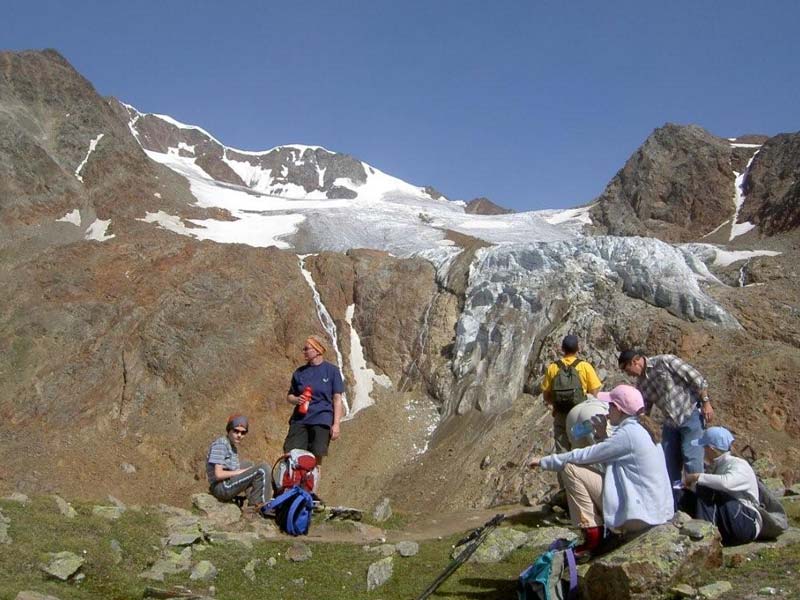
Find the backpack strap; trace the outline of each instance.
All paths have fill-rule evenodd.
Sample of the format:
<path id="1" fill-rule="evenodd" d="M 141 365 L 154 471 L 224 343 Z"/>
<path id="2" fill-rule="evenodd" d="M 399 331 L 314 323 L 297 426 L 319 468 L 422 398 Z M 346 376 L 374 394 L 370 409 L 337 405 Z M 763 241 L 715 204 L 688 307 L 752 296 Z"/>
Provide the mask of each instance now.
<path id="1" fill-rule="evenodd" d="M 267 506 L 268 509 L 275 509 L 282 504 L 288 500 L 289 500 L 298 493 L 298 488 L 292 487 L 276 497 L 271 500 L 270 501 Z"/>
<path id="2" fill-rule="evenodd" d="M 313 507 L 313 501 L 308 493 L 298 487 L 293 487 L 292 490 L 296 490 L 295 497 L 290 506 L 287 517 L 286 529 L 288 534 L 295 536 L 302 535 L 308 532 L 306 526 L 304 531 L 295 526 L 297 520 L 302 517 L 302 513 L 298 515 L 298 511 L 302 511 L 303 508 L 308 509 Z"/>
<path id="3" fill-rule="evenodd" d="M 578 579 L 576 560 L 573 547 L 571 546 L 564 550 L 568 565 L 569 571 L 569 589 L 567 593 L 567 599 L 571 600 L 577 597 Z"/>

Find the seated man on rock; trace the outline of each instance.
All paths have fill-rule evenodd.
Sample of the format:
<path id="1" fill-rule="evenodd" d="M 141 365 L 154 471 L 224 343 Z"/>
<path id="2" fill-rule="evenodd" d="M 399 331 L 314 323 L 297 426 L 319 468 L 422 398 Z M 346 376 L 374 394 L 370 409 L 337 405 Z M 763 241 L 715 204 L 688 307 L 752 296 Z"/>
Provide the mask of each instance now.
<path id="1" fill-rule="evenodd" d="M 640 392 L 630 385 L 618 385 L 609 393 L 599 392 L 596 398 L 609 404 L 608 422 L 617 429 L 606 439 L 605 424 L 595 427 L 595 436 L 601 440 L 597 444 L 563 453 L 533 459 L 529 466 L 564 472 L 570 515 L 574 523 L 584 531 L 584 542 L 575 549 L 578 555 L 596 550 L 603 538 L 604 526 L 621 533 L 633 533 L 668 521 L 674 515 L 670 482 L 662 449 L 639 422 L 637 416 L 645 406 Z"/>
<path id="2" fill-rule="evenodd" d="M 248 420 L 246 416 L 235 414 L 228 418 L 226 426 L 226 435 L 214 440 L 209 449 L 206 462 L 206 469 L 210 488 L 208 492 L 220 501 L 229 501 L 245 491 L 253 514 L 259 514 L 259 508 L 267 502 L 267 488 L 270 469 L 266 464 L 255 465 L 248 461 L 241 461 L 238 452 L 240 443 L 248 431 Z"/>
<path id="3" fill-rule="evenodd" d="M 682 507 L 693 516 L 713 523 L 718 527 L 724 544 L 729 546 L 749 543 L 757 538 L 762 526 L 762 518 L 758 510 L 759 498 L 757 478 L 752 468 L 746 460 L 734 456 L 729 452 L 735 437 L 724 427 L 710 427 L 699 439 L 691 441 L 693 445 L 704 448 L 704 462 L 712 468 L 710 473 L 685 473 L 683 480 L 688 490 L 682 500 Z"/>

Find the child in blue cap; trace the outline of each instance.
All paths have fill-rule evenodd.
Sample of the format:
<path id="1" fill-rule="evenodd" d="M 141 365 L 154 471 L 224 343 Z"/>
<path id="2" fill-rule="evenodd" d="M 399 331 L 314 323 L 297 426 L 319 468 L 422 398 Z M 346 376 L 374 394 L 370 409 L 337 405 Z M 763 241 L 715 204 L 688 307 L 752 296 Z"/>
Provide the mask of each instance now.
<path id="1" fill-rule="evenodd" d="M 711 468 L 709 473 L 686 473 L 683 480 L 688 490 L 682 502 L 683 507 L 693 516 L 713 523 L 718 527 L 724 545 L 731 546 L 748 543 L 756 539 L 762 527 L 762 519 L 758 510 L 759 498 L 757 478 L 748 462 L 732 455 L 730 449 L 735 437 L 725 427 L 712 427 L 705 430 L 702 436 L 690 443 L 704 448 L 704 462 Z"/>

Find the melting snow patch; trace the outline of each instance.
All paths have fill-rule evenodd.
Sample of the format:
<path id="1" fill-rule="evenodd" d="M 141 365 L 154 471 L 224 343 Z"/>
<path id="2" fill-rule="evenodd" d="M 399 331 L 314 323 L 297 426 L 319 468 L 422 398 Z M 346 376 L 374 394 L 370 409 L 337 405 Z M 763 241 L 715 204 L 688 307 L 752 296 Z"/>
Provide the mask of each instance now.
<path id="1" fill-rule="evenodd" d="M 759 256 L 776 256 L 782 253 L 779 252 L 764 250 L 742 251 L 729 251 L 718 249 L 716 249 L 716 256 L 713 264 L 716 266 L 728 266 L 738 261 L 745 260 Z"/>
<path id="2" fill-rule="evenodd" d="M 77 166 L 75 173 L 76 178 L 83 183 L 83 179 L 80 174 L 82 170 L 88 161 L 91 154 L 96 148 L 98 143 L 105 136 L 101 132 L 95 139 L 91 140 L 87 154 L 83 161 Z"/>
<path id="3" fill-rule="evenodd" d="M 758 153 L 757 150 L 748 162 L 743 173 L 733 172 L 735 176 L 735 189 L 734 200 L 735 212 L 732 223 L 729 241 L 753 229 L 755 225 L 749 222 L 737 223 L 739 213 L 745 199 L 744 190 L 744 182 L 753 161 Z"/>
<path id="4" fill-rule="evenodd" d="M 56 220 L 59 222 L 68 222 L 80 227 L 81 222 L 81 218 L 80 213 L 78 209 L 74 209 L 74 210 L 66 214 L 61 218 Z"/>
<path id="5" fill-rule="evenodd" d="M 355 378 L 353 389 L 353 402 L 350 417 L 354 416 L 359 411 L 374 404 L 371 395 L 375 382 L 385 387 L 391 387 L 391 381 L 386 375 L 378 375 L 371 369 L 367 368 L 362 345 L 357 332 L 352 322 L 355 305 L 351 303 L 346 310 L 346 321 L 350 328 L 351 351 L 350 356 L 350 366 Z"/>
<path id="6" fill-rule="evenodd" d="M 87 228 L 84 239 L 98 241 L 106 241 L 113 238 L 115 235 L 107 235 L 106 232 L 112 220 L 103 220 L 97 219 Z"/>

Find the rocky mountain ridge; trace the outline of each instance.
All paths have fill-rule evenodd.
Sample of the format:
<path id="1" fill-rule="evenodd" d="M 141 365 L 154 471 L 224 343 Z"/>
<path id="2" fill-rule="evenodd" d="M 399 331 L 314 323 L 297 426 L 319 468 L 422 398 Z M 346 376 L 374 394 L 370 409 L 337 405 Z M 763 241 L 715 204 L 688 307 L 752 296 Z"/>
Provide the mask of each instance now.
<path id="1" fill-rule="evenodd" d="M 797 477 L 791 439 L 800 432 L 800 412 L 791 374 L 800 368 L 800 309 L 797 305 L 797 234 L 781 207 L 794 198 L 795 134 L 768 140 L 751 164 L 740 215 L 764 226 L 734 240 L 737 247 L 775 227 L 775 235 L 757 240 L 774 255 L 736 254 L 715 245 L 675 246 L 654 239 L 580 236 L 578 229 L 599 222 L 639 234 L 642 227 L 665 238 L 696 240 L 734 212 L 734 162 L 746 166 L 756 148 L 735 146 L 695 128 L 667 127 L 635 154 L 598 202 L 587 208 L 506 215 L 466 215 L 464 207 L 403 182 L 368 190 L 371 174 L 363 162 L 316 148 L 283 147 L 263 154 L 235 154 L 199 130 L 137 113 L 113 100 L 104 100 L 57 52 L 0 53 L 0 340 L 5 348 L 0 359 L 0 487 L 35 492 L 54 486 L 73 496 L 113 493 L 132 501 L 179 500 L 203 488 L 203 454 L 228 413 L 244 410 L 256 425 L 245 453 L 268 458 L 279 453 L 289 411 L 282 398 L 305 334 L 332 335 L 321 325 L 314 290 L 332 319 L 350 396 L 365 377 L 373 382 L 369 405 L 347 423 L 324 468 L 328 500 L 368 505 L 381 495 L 391 496 L 402 509 L 423 510 L 435 498 L 441 508 L 480 507 L 541 497 L 552 482 L 524 468 L 526 456 L 549 448 L 549 417 L 537 397 L 537 382 L 565 332 L 578 332 L 607 386 L 621 379 L 614 360 L 619 348 L 635 346 L 686 356 L 710 377 L 720 416 L 764 450 L 787 481 Z M 264 231 L 283 218 L 292 226 L 275 236 Z M 245 161 L 258 176 L 247 178 L 236 164 Z M 365 197 L 336 198 L 342 187 Z M 714 212 L 686 197 L 708 198 Z M 374 378 L 353 358 L 362 354 Z M 671 201 L 684 207 L 671 215 Z M 250 222 L 252 238 L 240 233 Z"/>

